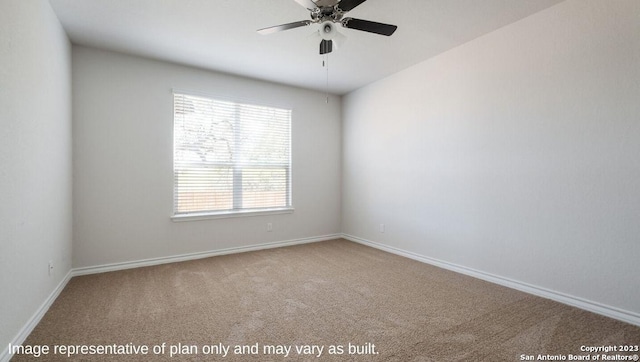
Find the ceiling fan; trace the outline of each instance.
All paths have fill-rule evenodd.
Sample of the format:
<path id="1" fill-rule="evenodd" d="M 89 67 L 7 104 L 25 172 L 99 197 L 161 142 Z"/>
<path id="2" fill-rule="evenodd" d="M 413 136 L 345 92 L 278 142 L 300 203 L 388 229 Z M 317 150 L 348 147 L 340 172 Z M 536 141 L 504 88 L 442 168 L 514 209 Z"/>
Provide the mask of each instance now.
<path id="1" fill-rule="evenodd" d="M 341 36 L 337 31 L 334 24 L 339 23 L 346 28 L 364 31 L 381 35 L 390 36 L 396 31 L 398 26 L 365 20 L 348 17 L 344 17 L 344 15 L 367 0 L 293 0 L 306 8 L 310 11 L 311 19 L 269 27 L 258 30 L 259 33 L 264 35 L 314 24 L 322 24 L 319 33 L 322 38 L 319 52 L 321 55 L 330 53 L 333 49 L 333 41 Z"/>

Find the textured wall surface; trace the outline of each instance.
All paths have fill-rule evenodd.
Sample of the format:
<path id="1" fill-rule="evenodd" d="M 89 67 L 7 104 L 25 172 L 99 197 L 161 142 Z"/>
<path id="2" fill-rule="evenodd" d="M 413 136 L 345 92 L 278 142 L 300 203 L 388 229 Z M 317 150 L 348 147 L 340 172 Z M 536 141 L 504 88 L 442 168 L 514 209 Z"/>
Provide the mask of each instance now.
<path id="1" fill-rule="evenodd" d="M 640 250 L 640 161 L 640 1 L 570 0 L 545 10 L 345 96 L 343 104 L 343 229 L 344 233 L 421 255 L 624 310 L 640 314 L 640 281 L 636 267 Z M 387 227 L 385 233 L 378 232 L 381 222 Z"/>
<path id="2" fill-rule="evenodd" d="M 73 46 L 74 180 L 74 268 L 246 246 L 250 245 L 334 234 L 340 232 L 341 140 L 341 99 L 333 97 L 327 105 L 322 93 L 226 75 L 110 52 Z M 290 214 L 229 218 L 175 223 L 171 221 L 173 196 L 173 89 L 292 109 L 292 183 L 294 213 Z M 266 232 L 266 223 L 273 223 L 273 232 Z"/>
<path id="3" fill-rule="evenodd" d="M 71 266 L 72 214 L 71 63 L 71 45 L 47 1 L 0 1 L 0 354 L 7 347 L 70 270 Z M 54 264 L 53 274 L 49 275 L 48 266 L 50 260 Z"/>

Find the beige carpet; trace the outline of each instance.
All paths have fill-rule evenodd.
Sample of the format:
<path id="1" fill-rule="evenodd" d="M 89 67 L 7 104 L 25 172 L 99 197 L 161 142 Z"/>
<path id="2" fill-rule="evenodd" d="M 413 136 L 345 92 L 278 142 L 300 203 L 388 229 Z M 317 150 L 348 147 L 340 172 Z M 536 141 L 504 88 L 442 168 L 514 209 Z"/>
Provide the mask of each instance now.
<path id="1" fill-rule="evenodd" d="M 127 353 L 122 345 L 149 346 L 148 355 L 92 355 L 70 350 L 76 360 L 137 360 L 170 359 L 171 346 L 184 345 L 191 354 L 173 355 L 174 360 L 278 360 L 479 361 L 519 361 L 522 355 L 576 355 L 585 355 L 580 346 L 640 345 L 640 328 L 584 311 L 343 240 L 330 241 L 73 278 L 22 346 L 50 346 L 49 354 L 37 360 L 68 360 L 67 355 L 54 354 L 54 346 L 85 345 L 89 348 L 114 345 Z M 305 345 L 323 346 L 321 357 L 299 354 L 296 348 Z M 246 345 L 245 355 L 234 354 L 235 345 Z M 360 346 L 359 354 L 349 354 L 349 343 Z M 220 345 L 230 347 L 227 356 L 217 355 Z M 153 347 L 166 343 L 164 353 L 154 354 Z M 288 358 L 274 353 L 284 352 L 290 346 Z M 17 355 L 13 361 L 30 359 L 24 355 Z M 300 351 L 320 354 L 317 349 Z"/>

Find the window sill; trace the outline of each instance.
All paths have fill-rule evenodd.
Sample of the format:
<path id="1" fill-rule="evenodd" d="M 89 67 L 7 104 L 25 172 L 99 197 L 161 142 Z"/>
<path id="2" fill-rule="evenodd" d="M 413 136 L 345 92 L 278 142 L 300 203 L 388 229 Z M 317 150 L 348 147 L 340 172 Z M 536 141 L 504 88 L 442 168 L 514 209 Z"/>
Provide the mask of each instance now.
<path id="1" fill-rule="evenodd" d="M 268 215 L 281 214 L 289 214 L 294 212 L 293 206 L 288 208 L 284 208 L 250 211 L 231 211 L 219 212 L 197 213 L 174 215 L 170 218 L 174 222 L 199 221 L 199 220 L 218 219 L 227 218 L 244 217 Z"/>

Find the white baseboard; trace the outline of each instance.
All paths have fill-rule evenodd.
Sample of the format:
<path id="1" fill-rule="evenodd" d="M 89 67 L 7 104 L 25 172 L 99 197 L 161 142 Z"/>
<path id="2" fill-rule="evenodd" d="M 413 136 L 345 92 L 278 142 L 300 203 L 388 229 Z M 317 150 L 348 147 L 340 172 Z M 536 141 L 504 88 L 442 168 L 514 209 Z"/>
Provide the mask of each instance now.
<path id="1" fill-rule="evenodd" d="M 422 262 L 480 279 L 496 284 L 555 301 L 608 317 L 635 325 L 640 327 L 640 314 L 605 305 L 578 297 L 572 296 L 515 280 L 499 276 L 440 260 L 404 250 L 368 240 L 347 234 L 342 234 L 342 238 L 358 243 L 379 249 L 388 252 Z"/>
<path id="2" fill-rule="evenodd" d="M 19 332 L 10 343 L 10 345 L 21 345 L 37 325 L 53 303 L 68 283 L 72 276 L 72 270 L 70 270 L 42 304 L 40 306 Z M 12 354 L 7 344 L 0 354 L 0 362 L 7 362 L 12 358 Z"/>
<path id="3" fill-rule="evenodd" d="M 76 276 L 94 274 L 136 268 L 171 263 L 193 260 L 222 255 L 261 250 L 289 246 L 317 242 L 328 240 L 341 238 L 342 234 L 331 234 L 322 236 L 295 239 L 268 243 L 237 247 L 228 248 L 202 252 L 191 253 L 164 257 L 101 265 L 88 267 L 84 267 L 72 269 L 72 276 Z"/>

